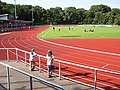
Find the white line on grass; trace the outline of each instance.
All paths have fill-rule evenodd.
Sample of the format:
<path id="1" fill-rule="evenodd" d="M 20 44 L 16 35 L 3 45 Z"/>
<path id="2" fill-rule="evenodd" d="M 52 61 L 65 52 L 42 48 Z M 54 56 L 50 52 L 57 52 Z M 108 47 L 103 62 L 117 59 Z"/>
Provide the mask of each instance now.
<path id="1" fill-rule="evenodd" d="M 51 30 L 47 30 L 49 31 L 47 32 L 43 35 L 43 30 L 42 33 L 42 38 L 44 38 L 49 32 Z"/>

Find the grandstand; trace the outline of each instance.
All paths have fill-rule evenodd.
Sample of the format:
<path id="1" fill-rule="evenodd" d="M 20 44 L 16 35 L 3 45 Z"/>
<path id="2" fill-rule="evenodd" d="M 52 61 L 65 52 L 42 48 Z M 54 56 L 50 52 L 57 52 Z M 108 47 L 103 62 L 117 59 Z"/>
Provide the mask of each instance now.
<path id="1" fill-rule="evenodd" d="M 9 14 L 3 14 L 1 15 L 0 16 L 0 32 L 4 32 L 13 30 L 17 30 L 25 28 L 29 28 L 32 24 L 34 22 L 30 21 L 18 20 L 14 20 L 14 16 Z"/>

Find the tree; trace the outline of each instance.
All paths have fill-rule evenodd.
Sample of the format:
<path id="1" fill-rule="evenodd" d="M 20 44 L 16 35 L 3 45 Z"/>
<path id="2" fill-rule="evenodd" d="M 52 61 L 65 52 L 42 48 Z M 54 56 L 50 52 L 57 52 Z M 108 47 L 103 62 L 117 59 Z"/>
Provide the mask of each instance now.
<path id="1" fill-rule="evenodd" d="M 110 25 L 114 24 L 114 22 L 115 16 L 110 12 L 106 14 L 108 14 L 108 17 L 109 15 L 108 22 L 106 24 Z"/>
<path id="2" fill-rule="evenodd" d="M 109 16 L 108 13 L 103 13 L 102 16 L 102 24 L 107 24 L 108 20 L 109 20 Z"/>
<path id="3" fill-rule="evenodd" d="M 93 23 L 94 24 L 102 24 L 102 20 L 101 22 L 102 18 L 102 13 L 100 12 L 96 12 L 95 17 Z"/>
<path id="4" fill-rule="evenodd" d="M 62 11 L 63 13 L 62 8 L 58 7 L 55 8 L 51 8 L 46 11 L 47 18 L 47 22 L 51 24 L 61 24 L 63 20 L 61 14 L 62 16 Z"/>
<path id="5" fill-rule="evenodd" d="M 9 10 L 10 9 L 6 8 L 7 7 L 7 3 L 1 2 L 0 3 L 0 14 L 6 14 L 6 13 L 10 14 Z"/>
<path id="6" fill-rule="evenodd" d="M 92 7 L 88 10 L 83 9 L 85 8 L 80 8 L 76 9 L 75 7 L 68 7 L 63 10 L 62 9 L 61 7 L 57 7 L 48 9 L 45 9 L 39 6 L 34 6 L 33 9 L 34 9 L 33 11 L 34 17 L 33 17 L 35 21 L 33 22 L 36 24 L 109 24 L 113 25 L 111 24 L 119 25 L 120 19 L 120 9 L 116 8 L 111 9 L 109 6 L 105 5 L 101 5 L 103 4 L 99 5 L 95 5 L 91 6 Z M 16 5 L 17 8 L 17 12 L 18 20 L 23 20 L 32 21 L 32 6 L 30 5 L 18 5 L 20 4 Z M 14 15 L 15 12 L 15 8 L 13 4 L 8 4 L 4 2 L 0 2 L 0 14 L 10 14 Z"/>
<path id="7" fill-rule="evenodd" d="M 86 22 L 83 23 L 88 24 L 92 24 L 92 23 L 94 19 L 95 15 L 93 11 L 86 11 L 86 17 L 85 18 L 87 19 L 83 20 Z"/>
<path id="8" fill-rule="evenodd" d="M 78 10 L 74 7 L 68 7 L 64 9 L 64 13 L 63 18 L 64 22 L 68 23 L 69 24 L 77 24 L 78 21 L 77 14 L 80 14 L 76 11 Z"/>
<path id="9" fill-rule="evenodd" d="M 111 12 L 113 14 L 111 15 L 117 16 L 115 15 L 120 15 L 120 9 L 114 8 L 113 8 Z"/>
<path id="10" fill-rule="evenodd" d="M 86 10 L 83 8 L 79 8 L 81 9 L 76 9 L 76 13 L 77 15 L 76 16 L 78 25 L 79 24 L 83 24 L 83 22 L 86 16 L 85 15 Z"/>
<path id="11" fill-rule="evenodd" d="M 33 9 L 34 13 L 33 11 L 34 15 L 34 17 L 33 17 L 35 21 L 35 23 L 39 24 L 43 24 L 45 22 L 44 17 L 45 17 L 44 13 L 46 13 L 45 9 L 39 6 L 37 6 L 33 7 Z"/>
<path id="12" fill-rule="evenodd" d="M 117 15 L 114 21 L 115 26 L 116 25 L 120 25 L 120 15 Z"/>
<path id="13" fill-rule="evenodd" d="M 17 15 L 19 20 L 24 20 L 31 21 L 32 11 L 31 10 L 32 6 L 30 5 L 19 5 L 15 6 L 17 7 Z"/>
<path id="14" fill-rule="evenodd" d="M 95 12 L 93 13 L 98 12 L 107 13 L 111 11 L 111 8 L 109 6 L 101 4 L 102 5 L 95 5 L 91 6 L 90 11 Z"/>

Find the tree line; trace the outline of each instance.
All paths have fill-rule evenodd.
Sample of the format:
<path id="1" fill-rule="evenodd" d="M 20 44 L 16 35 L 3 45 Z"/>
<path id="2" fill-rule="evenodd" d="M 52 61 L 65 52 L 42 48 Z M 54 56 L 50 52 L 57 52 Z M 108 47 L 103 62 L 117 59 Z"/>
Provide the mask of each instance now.
<path id="1" fill-rule="evenodd" d="M 68 24 L 97 24 L 114 25 L 120 25 L 120 9 L 118 8 L 110 8 L 109 6 L 101 4 L 102 5 L 94 5 L 88 10 L 86 10 L 83 8 L 68 7 L 63 10 L 61 7 L 57 7 L 48 9 L 45 9 L 39 6 L 26 5 L 22 5 L 18 4 L 16 5 L 18 20 L 27 20 L 32 21 L 32 7 L 33 9 L 33 13 L 34 23 L 37 24 Z M 8 4 L 4 2 L 0 2 L 0 14 L 10 14 L 14 15 L 15 11 L 15 6 L 12 4 Z"/>

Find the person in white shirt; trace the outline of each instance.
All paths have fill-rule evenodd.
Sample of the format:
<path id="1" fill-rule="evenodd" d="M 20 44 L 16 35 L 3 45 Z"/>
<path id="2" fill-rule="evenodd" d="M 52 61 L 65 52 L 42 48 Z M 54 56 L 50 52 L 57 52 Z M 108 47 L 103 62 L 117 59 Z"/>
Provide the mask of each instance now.
<path id="1" fill-rule="evenodd" d="M 30 69 L 31 71 L 34 70 L 35 66 L 35 56 L 38 54 L 36 54 L 34 49 L 32 49 L 30 53 L 30 59 L 29 57 L 30 65 Z"/>
<path id="2" fill-rule="evenodd" d="M 54 66 L 53 61 L 54 61 L 54 57 L 51 50 L 48 50 L 48 52 L 46 56 L 47 60 L 47 64 L 48 72 L 48 77 L 50 78 L 51 77 L 54 70 Z"/>

